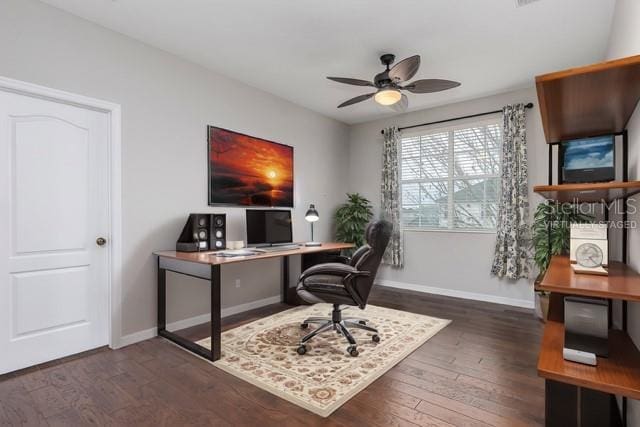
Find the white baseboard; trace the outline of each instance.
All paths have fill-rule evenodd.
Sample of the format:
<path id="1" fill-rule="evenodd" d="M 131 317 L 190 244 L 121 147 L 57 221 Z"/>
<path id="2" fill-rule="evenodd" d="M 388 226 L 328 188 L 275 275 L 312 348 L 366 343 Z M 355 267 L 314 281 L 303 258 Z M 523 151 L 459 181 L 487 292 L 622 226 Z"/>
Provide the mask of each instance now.
<path id="1" fill-rule="evenodd" d="M 118 344 L 114 349 L 125 347 L 129 345 L 149 339 L 155 337 L 157 334 L 157 327 L 156 327 L 130 334 L 121 337 Z"/>
<path id="2" fill-rule="evenodd" d="M 282 299 L 281 295 L 276 295 L 270 297 L 231 307 L 221 309 L 221 314 L 222 318 L 247 311 L 269 305 L 279 303 Z"/>
<path id="3" fill-rule="evenodd" d="M 206 313 L 204 314 L 185 319 L 176 321 L 175 322 L 167 323 L 166 328 L 167 330 L 172 331 L 180 330 L 192 327 L 198 325 L 210 322 L 210 313 Z"/>
<path id="4" fill-rule="evenodd" d="M 281 301 L 281 296 L 278 295 L 234 306 L 221 309 L 221 317 L 226 317 L 254 309 L 277 303 Z M 140 331 L 121 337 L 119 344 L 116 348 L 120 348 L 146 340 L 157 336 L 157 327 L 153 327 L 145 330 Z M 179 330 L 205 323 L 210 322 L 210 312 L 196 316 L 167 324 L 167 330 Z"/>
<path id="5" fill-rule="evenodd" d="M 409 290 L 424 293 L 440 295 L 466 299 L 500 304 L 532 309 L 534 308 L 534 301 L 516 299 L 476 293 L 429 286 L 381 279 L 376 281 L 377 285 L 393 288 Z"/>

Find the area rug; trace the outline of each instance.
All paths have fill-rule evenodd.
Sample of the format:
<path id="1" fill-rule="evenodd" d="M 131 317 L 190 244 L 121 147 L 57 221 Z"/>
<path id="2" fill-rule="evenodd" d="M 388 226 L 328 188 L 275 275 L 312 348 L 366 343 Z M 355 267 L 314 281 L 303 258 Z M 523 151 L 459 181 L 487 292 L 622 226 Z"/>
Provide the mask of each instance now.
<path id="1" fill-rule="evenodd" d="M 300 306 L 227 331 L 222 334 L 222 357 L 213 365 L 252 384 L 321 416 L 326 417 L 449 324 L 447 320 L 369 305 L 364 311 L 354 307 L 343 310 L 343 317 L 360 317 L 368 319 L 371 324 L 379 330 L 380 343 L 373 343 L 370 333 L 357 329 L 350 329 L 358 343 L 359 357 L 350 357 L 346 351 L 348 345 L 344 337 L 330 330 L 317 336 L 307 344 L 307 353 L 301 356 L 296 353 L 299 339 L 313 329 L 314 325 L 303 331 L 299 324 L 309 316 L 330 316 L 332 308 L 329 304 L 317 304 L 312 306 Z M 210 337 L 197 342 L 210 349 Z"/>

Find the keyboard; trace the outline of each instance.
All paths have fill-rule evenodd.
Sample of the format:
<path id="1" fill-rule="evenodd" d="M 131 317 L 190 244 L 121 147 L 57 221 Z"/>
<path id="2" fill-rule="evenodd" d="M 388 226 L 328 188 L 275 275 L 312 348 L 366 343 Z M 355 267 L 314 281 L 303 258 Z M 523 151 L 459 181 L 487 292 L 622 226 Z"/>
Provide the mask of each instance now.
<path id="1" fill-rule="evenodd" d="M 256 248 L 252 248 L 253 251 L 265 253 L 273 252 L 286 251 L 298 249 L 300 248 L 300 245 L 296 244 L 291 244 L 287 245 L 282 245 L 266 247 Z"/>
<path id="2" fill-rule="evenodd" d="M 247 256 L 256 255 L 257 251 L 250 249 L 238 249 L 234 250 L 224 250 L 213 253 L 212 256 L 223 257 L 228 257 Z"/>

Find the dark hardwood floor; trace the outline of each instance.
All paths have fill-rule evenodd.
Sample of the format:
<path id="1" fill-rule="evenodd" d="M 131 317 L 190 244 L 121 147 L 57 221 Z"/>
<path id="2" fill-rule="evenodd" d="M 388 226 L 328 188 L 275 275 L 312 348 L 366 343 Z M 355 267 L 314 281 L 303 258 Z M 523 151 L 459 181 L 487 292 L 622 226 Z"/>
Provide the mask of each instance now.
<path id="1" fill-rule="evenodd" d="M 168 425 L 353 426 L 521 426 L 542 425 L 544 414 L 543 380 L 536 376 L 536 358 L 542 327 L 531 311 L 505 306 L 376 287 L 369 303 L 454 320 L 450 325 L 327 418 L 322 418 L 226 373 L 159 338 L 152 339 L 114 351 L 104 348 L 0 377 L 0 425 L 58 425 L 71 426 L 94 425 Z M 278 304 L 225 319 L 225 330 L 288 307 Z M 181 332 L 198 336 L 198 328 Z"/>

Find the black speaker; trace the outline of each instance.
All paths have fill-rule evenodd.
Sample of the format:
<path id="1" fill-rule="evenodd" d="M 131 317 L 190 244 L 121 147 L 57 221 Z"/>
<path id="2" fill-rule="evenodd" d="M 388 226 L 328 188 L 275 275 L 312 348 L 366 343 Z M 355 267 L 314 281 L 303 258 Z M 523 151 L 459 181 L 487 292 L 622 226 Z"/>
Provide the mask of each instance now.
<path id="1" fill-rule="evenodd" d="M 221 250 L 226 248 L 226 214 L 211 214 L 210 235 L 210 246 L 211 250 Z"/>
<path id="2" fill-rule="evenodd" d="M 226 249 L 226 216 L 223 214 L 190 214 L 184 227 L 176 244 L 176 251 L 190 252 L 216 250 Z"/>

